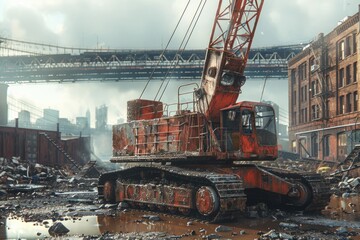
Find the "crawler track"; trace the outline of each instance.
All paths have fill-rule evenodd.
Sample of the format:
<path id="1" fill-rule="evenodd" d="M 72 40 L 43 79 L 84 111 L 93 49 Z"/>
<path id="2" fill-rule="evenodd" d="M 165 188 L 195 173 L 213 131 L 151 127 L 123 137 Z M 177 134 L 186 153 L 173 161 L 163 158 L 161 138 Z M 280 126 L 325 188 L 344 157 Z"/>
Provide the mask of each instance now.
<path id="1" fill-rule="evenodd" d="M 212 172 L 199 170 L 194 171 L 171 166 L 141 166 L 103 174 L 100 178 L 98 187 L 99 197 L 107 201 L 124 201 L 129 202 L 132 206 L 140 208 L 148 208 L 152 210 L 157 209 L 194 217 L 213 222 L 217 222 L 236 218 L 245 209 L 246 203 L 246 198 L 242 181 L 236 175 L 228 174 L 220 174 Z"/>
<path id="2" fill-rule="evenodd" d="M 291 182 L 296 183 L 303 184 L 307 189 L 307 193 L 309 194 L 304 202 L 299 203 L 295 202 L 291 202 L 285 203 L 291 206 L 293 206 L 302 210 L 311 211 L 318 211 L 323 209 L 329 202 L 331 194 L 330 183 L 324 177 L 319 174 L 313 173 L 308 173 L 298 172 L 296 173 L 292 172 L 284 171 L 277 169 L 266 168 L 266 170 L 276 175 L 286 179 Z"/>

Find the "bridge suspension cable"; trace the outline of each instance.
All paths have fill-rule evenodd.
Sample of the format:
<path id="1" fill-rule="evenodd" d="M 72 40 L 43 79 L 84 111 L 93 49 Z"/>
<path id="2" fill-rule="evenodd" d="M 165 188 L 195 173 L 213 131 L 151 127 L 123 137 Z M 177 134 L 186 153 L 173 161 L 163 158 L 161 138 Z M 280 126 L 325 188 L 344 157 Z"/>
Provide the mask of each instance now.
<path id="1" fill-rule="evenodd" d="M 120 52 L 125 50 L 106 48 L 87 48 L 71 47 L 61 46 L 50 44 L 39 43 L 28 41 L 12 39 L 10 38 L 0 37 L 0 56 L 10 56 L 25 55 L 38 56 L 42 55 L 63 54 L 80 54 L 86 52 Z"/>

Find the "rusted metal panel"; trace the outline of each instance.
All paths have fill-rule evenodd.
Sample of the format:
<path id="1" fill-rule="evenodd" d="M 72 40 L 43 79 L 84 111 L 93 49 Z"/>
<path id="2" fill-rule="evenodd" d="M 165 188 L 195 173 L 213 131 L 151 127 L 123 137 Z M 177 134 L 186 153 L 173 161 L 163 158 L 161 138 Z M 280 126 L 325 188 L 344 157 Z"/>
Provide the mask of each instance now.
<path id="1" fill-rule="evenodd" d="M 193 189 L 189 188 L 170 186 L 163 185 L 157 184 L 128 184 L 118 181 L 117 180 L 115 194 L 117 201 L 128 201 L 146 205 L 149 204 L 159 204 L 163 206 L 177 207 L 186 208 L 193 208 L 192 195 L 193 197 Z"/>
<path id="2" fill-rule="evenodd" d="M 49 141 L 42 133 L 46 133 L 47 136 L 52 139 L 61 147 L 65 148 L 65 151 L 74 159 L 81 164 L 90 159 L 90 137 L 75 138 L 70 140 L 60 140 L 59 137 L 60 133 L 55 131 L 45 131 L 41 130 L 7 127 L 0 127 L 0 157 L 11 158 L 17 156 L 30 162 L 53 166 L 60 166 L 67 163 L 67 162 L 63 154 L 51 143 Z"/>
<path id="3" fill-rule="evenodd" d="M 128 101 L 127 104 L 127 110 L 128 122 L 132 121 L 133 120 L 139 120 L 144 119 L 142 120 L 158 118 L 162 117 L 163 113 L 163 106 L 162 102 L 157 101 L 140 99 L 135 99 L 137 100 Z"/>
<path id="4" fill-rule="evenodd" d="M 66 139 L 62 139 L 61 141 L 61 145 L 63 148 L 77 163 L 84 164 L 91 159 L 91 142 L 90 137 L 80 137 L 78 138 Z M 61 161 L 66 162 L 63 155 L 61 155 Z"/>
<path id="5" fill-rule="evenodd" d="M 137 156 L 158 154 L 171 153 L 182 153 L 186 151 L 193 152 L 198 152 L 203 151 L 203 142 L 205 127 L 205 120 L 202 114 L 196 113 L 177 116 L 166 118 L 156 119 L 137 121 L 113 126 L 113 156 L 133 156 L 133 155 Z"/>

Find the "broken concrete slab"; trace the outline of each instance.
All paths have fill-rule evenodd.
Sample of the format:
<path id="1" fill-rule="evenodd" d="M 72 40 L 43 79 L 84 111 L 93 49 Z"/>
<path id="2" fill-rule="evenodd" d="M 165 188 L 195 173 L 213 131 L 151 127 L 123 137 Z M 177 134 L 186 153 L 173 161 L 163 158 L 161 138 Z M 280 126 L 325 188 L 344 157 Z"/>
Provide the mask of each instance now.
<path id="1" fill-rule="evenodd" d="M 61 222 L 57 222 L 55 223 L 50 227 L 48 231 L 51 236 L 62 236 L 68 233 L 70 230 L 65 227 Z"/>
<path id="2" fill-rule="evenodd" d="M 48 186 L 43 185 L 29 184 L 9 184 L 6 189 L 7 191 L 12 193 L 17 192 L 32 192 L 42 190 L 46 188 Z"/>

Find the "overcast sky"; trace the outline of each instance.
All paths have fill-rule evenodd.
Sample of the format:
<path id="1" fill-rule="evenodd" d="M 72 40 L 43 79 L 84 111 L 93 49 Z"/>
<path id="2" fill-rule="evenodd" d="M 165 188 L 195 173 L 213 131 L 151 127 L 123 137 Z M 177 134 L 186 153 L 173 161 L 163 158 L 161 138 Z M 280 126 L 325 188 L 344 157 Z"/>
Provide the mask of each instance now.
<path id="1" fill-rule="evenodd" d="M 64 46 L 93 48 L 100 47 L 126 49 L 160 49 L 165 46 L 188 0 L 0 0 L 0 34 L 5 37 L 21 40 Z M 338 21 L 357 12 L 360 1 L 350 0 L 266 0 L 255 36 L 254 46 L 268 46 L 310 42 L 319 32 L 328 33 L 337 25 Z M 11 85 L 9 91 L 12 96 L 30 101 L 42 108 L 47 107 L 60 109 L 62 117 L 74 118 L 74 116 L 83 115 L 88 107 L 93 112 L 93 107 L 107 104 L 111 112 L 109 117 L 113 124 L 116 118 L 125 117 L 123 107 L 116 105 L 121 94 L 121 101 L 126 101 L 125 97 L 130 98 L 137 98 L 140 90 L 119 84 L 114 88 L 114 84 L 102 84 L 98 86 L 84 84 L 80 87 L 45 85 Z M 205 49 L 208 42 L 217 2 L 213 0 L 208 0 L 201 18 L 187 48 Z M 64 107 L 65 99 L 71 96 L 88 105 Z M 176 35 L 174 39 L 182 39 L 186 23 L 180 29 L 180 33 Z M 192 0 L 190 5 L 193 12 L 199 0 Z M 170 45 L 174 49 L 178 48 L 179 40 Z M 96 100 L 93 93 L 100 90 L 103 94 L 96 94 Z M 271 84 L 267 83 L 267 87 L 271 93 Z M 191 12 L 185 18 L 190 21 Z M 282 106 L 287 109 L 287 104 Z"/>
<path id="2" fill-rule="evenodd" d="M 188 0 L 0 0 L 0 7 L 1 35 L 17 39 L 65 46 L 82 47 L 94 47 L 101 45 L 113 48 L 138 48 L 143 49 L 160 48 L 166 43 Z M 326 33 L 336 26 L 338 21 L 349 15 L 353 15 L 358 9 L 360 1 L 352 0 L 265 0 L 264 6 L 255 38 L 255 45 L 261 46 L 296 43 L 310 40 L 320 32 Z M 215 0 L 208 0 L 189 47 L 194 48 L 206 48 L 217 4 Z M 191 0 L 190 9 L 195 10 L 199 0 Z M 190 20 L 191 10 L 185 19 Z M 176 38 L 182 38 L 181 33 Z"/>

